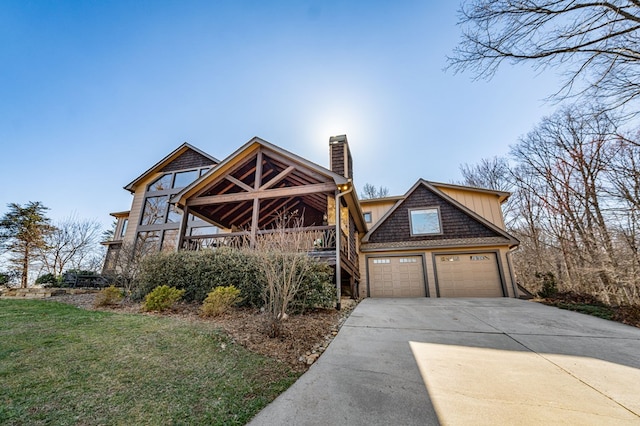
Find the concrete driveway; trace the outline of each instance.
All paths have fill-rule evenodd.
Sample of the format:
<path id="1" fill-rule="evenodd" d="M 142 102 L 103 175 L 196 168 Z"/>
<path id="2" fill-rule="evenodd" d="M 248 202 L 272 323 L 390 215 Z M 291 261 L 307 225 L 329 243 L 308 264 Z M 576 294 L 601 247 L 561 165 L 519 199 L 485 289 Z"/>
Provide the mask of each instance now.
<path id="1" fill-rule="evenodd" d="M 326 425 L 537 424 L 640 424 L 640 329 L 581 314 L 514 299 L 365 299 L 355 309 L 325 353 L 295 384 L 257 415 L 250 425 Z"/>

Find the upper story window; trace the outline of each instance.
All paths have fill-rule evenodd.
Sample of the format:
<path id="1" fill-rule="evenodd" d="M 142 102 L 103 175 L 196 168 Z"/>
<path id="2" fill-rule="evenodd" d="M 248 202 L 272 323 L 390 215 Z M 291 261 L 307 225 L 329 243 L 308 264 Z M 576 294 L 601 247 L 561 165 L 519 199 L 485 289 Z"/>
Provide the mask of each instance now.
<path id="1" fill-rule="evenodd" d="M 147 192 L 152 192 L 163 191 L 171 189 L 177 189 L 186 187 L 198 178 L 204 171 L 209 170 L 207 167 L 201 170 L 195 169 L 196 170 L 181 171 L 173 173 L 165 173 L 150 184 L 147 188 Z"/>
<path id="2" fill-rule="evenodd" d="M 145 225 L 160 224 L 164 223 L 168 205 L 168 196 L 158 196 L 156 197 L 146 197 L 145 203 L 140 224 Z"/>
<path id="3" fill-rule="evenodd" d="M 121 238 L 123 238 L 126 232 L 128 223 L 128 219 L 126 217 L 124 220 L 123 218 L 122 225 L 120 235 Z"/>
<path id="4" fill-rule="evenodd" d="M 442 232 L 440 217 L 440 212 L 438 207 L 431 207 L 429 208 L 409 209 L 410 226 L 411 230 L 411 235 L 434 235 L 441 234 Z"/>
<path id="5" fill-rule="evenodd" d="M 147 190 L 148 192 L 165 190 L 171 188 L 172 174 L 168 173 L 161 176 L 154 181 L 148 186 Z"/>
<path id="6" fill-rule="evenodd" d="M 372 221 L 372 216 L 371 212 L 365 212 L 363 213 L 364 221 L 367 223 L 371 223 Z"/>
<path id="7" fill-rule="evenodd" d="M 174 181 L 173 188 L 182 188 L 187 186 L 198 178 L 198 170 L 190 170 L 192 171 L 176 172 Z"/>

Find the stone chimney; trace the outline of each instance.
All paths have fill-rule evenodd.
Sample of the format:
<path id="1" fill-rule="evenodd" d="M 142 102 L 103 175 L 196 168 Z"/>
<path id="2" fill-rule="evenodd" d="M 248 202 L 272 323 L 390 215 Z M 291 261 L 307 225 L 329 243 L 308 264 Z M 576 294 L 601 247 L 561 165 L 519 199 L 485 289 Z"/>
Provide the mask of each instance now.
<path id="1" fill-rule="evenodd" d="M 353 179 L 352 159 L 348 144 L 346 135 L 330 136 L 329 146 L 330 144 L 330 170 L 349 179 Z"/>

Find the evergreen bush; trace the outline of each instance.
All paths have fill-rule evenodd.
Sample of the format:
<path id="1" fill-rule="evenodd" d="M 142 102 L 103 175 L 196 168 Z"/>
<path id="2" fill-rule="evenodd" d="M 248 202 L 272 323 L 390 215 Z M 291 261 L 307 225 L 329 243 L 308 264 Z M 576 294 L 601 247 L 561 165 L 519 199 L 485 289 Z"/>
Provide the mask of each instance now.
<path id="1" fill-rule="evenodd" d="M 144 301 L 144 311 L 157 311 L 161 312 L 171 308 L 175 303 L 183 297 L 185 290 L 180 290 L 174 287 L 170 287 L 166 285 L 162 285 L 157 287 L 147 294 Z"/>
<path id="2" fill-rule="evenodd" d="M 207 317 L 218 316 L 228 311 L 232 307 L 236 305 L 241 301 L 240 290 L 239 290 L 233 286 L 219 286 L 209 293 L 203 303 L 201 310 L 202 315 Z"/>

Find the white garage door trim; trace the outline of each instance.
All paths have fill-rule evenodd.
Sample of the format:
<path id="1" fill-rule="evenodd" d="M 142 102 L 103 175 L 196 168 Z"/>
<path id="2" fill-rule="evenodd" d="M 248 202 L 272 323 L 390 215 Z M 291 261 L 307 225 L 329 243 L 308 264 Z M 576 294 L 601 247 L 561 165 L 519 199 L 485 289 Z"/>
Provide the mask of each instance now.
<path id="1" fill-rule="evenodd" d="M 424 253 L 409 253 L 401 254 L 396 253 L 392 254 L 379 254 L 372 256 L 366 256 L 365 259 L 367 279 L 367 297 L 377 297 L 372 294 L 372 281 L 373 279 L 371 271 L 373 262 L 384 262 L 386 259 L 390 264 L 392 260 L 402 263 L 403 259 L 407 262 L 416 263 L 420 264 L 423 289 L 423 293 L 418 297 L 429 297 L 429 289 L 427 276 L 426 259 Z M 396 296 L 399 297 L 407 297 L 405 296 Z"/>
<path id="2" fill-rule="evenodd" d="M 493 254 L 495 257 L 497 270 L 500 283 L 500 288 L 502 292 L 502 297 L 507 297 L 508 293 L 505 280 L 503 267 L 499 250 L 474 250 L 472 251 L 440 252 L 436 252 L 432 253 L 432 258 L 434 273 L 436 292 L 436 297 L 441 297 L 441 296 L 438 266 L 438 259 L 442 256 L 471 256 L 489 253 Z"/>

